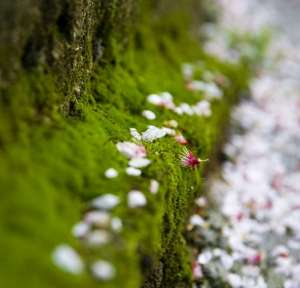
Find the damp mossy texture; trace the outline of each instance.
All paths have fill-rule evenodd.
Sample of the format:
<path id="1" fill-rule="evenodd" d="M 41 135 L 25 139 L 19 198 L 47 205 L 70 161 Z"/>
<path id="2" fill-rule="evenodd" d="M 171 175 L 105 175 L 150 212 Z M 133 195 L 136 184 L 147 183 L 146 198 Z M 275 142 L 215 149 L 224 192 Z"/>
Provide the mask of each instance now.
<path id="1" fill-rule="evenodd" d="M 203 52 L 200 41 L 194 36 L 203 20 L 211 18 L 202 1 L 184 0 L 143 1 L 121 0 L 54 0 L 49 1 L 15 0 L 1 1 L 0 64 L 0 279 L 1 287 L 61 288 L 94 287 L 191 287 L 191 269 L 186 244 L 182 233 L 194 199 L 199 195 L 206 170 L 204 163 L 195 171 L 181 167 L 178 158 L 182 148 L 171 136 L 145 144 L 152 164 L 144 170 L 141 177 L 126 176 L 127 160 L 117 150 L 115 144 L 120 141 L 130 140 L 129 128 L 134 127 L 143 132 L 149 124 L 160 126 L 166 120 L 176 119 L 190 146 L 199 157 L 213 159 L 218 147 L 222 141 L 228 122 L 230 108 L 246 90 L 250 73 L 249 65 L 225 63 Z M 206 70 L 223 75 L 228 79 L 222 100 L 213 102 L 211 117 L 183 116 L 153 106 L 146 101 L 147 95 L 164 91 L 173 93 L 175 103 L 186 102 L 192 104 L 200 100 L 202 95 L 187 90 L 181 71 L 182 62 L 201 63 L 198 79 Z M 105 193 L 110 193 L 120 196 L 121 204 L 111 212 L 123 220 L 123 229 L 108 245 L 95 249 L 87 248 L 72 236 L 71 229 L 81 218 L 91 199 Z M 51 256 L 54 248 L 61 243 L 67 243 L 78 251 L 87 266 L 81 275 L 68 274 L 54 265 Z M 115 279 L 99 283 L 91 275 L 88 264 L 97 259 L 107 260 L 116 267 Z M 128 209 L 127 194 L 132 189 L 144 191 L 148 204 L 142 208 Z M 157 179 L 161 184 L 158 194 L 154 195 L 147 191 L 151 179 Z M 107 179 L 103 173 L 109 166 L 119 170 L 119 178 Z M 158 117 L 151 122 L 140 115 L 144 109 L 152 109 Z"/>

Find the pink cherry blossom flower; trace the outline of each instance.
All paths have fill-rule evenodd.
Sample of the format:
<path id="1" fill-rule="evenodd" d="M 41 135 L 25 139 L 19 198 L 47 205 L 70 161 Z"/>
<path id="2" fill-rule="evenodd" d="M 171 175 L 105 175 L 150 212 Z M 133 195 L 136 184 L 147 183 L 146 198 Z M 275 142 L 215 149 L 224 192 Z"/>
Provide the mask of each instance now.
<path id="1" fill-rule="evenodd" d="M 186 148 L 185 147 L 182 153 L 180 158 L 182 166 L 194 169 L 195 168 L 202 162 L 204 161 L 208 161 L 208 159 L 203 160 L 199 158 L 198 158 L 190 151 Z"/>

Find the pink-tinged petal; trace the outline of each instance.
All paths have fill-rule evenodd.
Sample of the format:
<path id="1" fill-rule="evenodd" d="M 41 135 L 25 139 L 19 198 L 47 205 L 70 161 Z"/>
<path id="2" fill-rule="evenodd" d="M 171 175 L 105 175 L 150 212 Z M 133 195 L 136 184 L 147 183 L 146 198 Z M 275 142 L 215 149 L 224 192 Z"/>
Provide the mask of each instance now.
<path id="1" fill-rule="evenodd" d="M 262 261 L 262 254 L 259 252 L 255 253 L 255 254 L 248 257 L 247 256 L 247 260 L 248 264 L 253 265 L 260 265 Z"/>
<path id="2" fill-rule="evenodd" d="M 188 142 L 182 134 L 177 134 L 175 137 L 175 139 L 179 144 L 184 145 L 188 144 Z"/>
<path id="3" fill-rule="evenodd" d="M 195 260 L 192 264 L 192 268 L 193 278 L 196 280 L 198 280 L 202 278 L 203 276 L 203 272 L 200 264 L 196 261 Z"/>
<path id="4" fill-rule="evenodd" d="M 146 157 L 147 154 L 144 146 L 139 144 L 136 144 L 132 142 L 124 141 L 126 142 L 118 142 L 116 145 L 117 148 L 119 152 L 120 152 L 125 156 L 130 159 L 135 158 L 139 158 Z"/>

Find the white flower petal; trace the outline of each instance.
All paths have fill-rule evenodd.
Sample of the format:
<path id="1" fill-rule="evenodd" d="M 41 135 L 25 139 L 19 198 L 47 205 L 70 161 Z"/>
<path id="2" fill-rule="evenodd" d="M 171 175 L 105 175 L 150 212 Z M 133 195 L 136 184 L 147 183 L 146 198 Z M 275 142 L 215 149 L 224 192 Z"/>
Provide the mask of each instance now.
<path id="1" fill-rule="evenodd" d="M 117 170 L 113 168 L 110 168 L 105 171 L 105 176 L 108 178 L 114 178 L 118 176 L 118 174 Z"/>
<path id="2" fill-rule="evenodd" d="M 89 231 L 90 229 L 90 225 L 84 222 L 80 222 L 76 224 L 75 224 L 72 229 L 72 235 L 77 238 L 81 238 L 85 236 Z"/>
<path id="3" fill-rule="evenodd" d="M 151 179 L 150 181 L 150 185 L 149 189 L 150 193 L 155 194 L 157 194 L 158 190 L 159 192 L 159 187 L 160 185 L 158 181 L 154 179 Z"/>
<path id="4" fill-rule="evenodd" d="M 111 226 L 112 230 L 116 232 L 120 232 L 121 231 L 123 227 L 122 220 L 118 217 L 113 217 L 111 221 Z"/>
<path id="5" fill-rule="evenodd" d="M 120 201 L 118 196 L 111 194 L 106 194 L 99 196 L 92 200 L 91 205 L 96 208 L 100 209 L 109 210 L 113 208 L 118 205 Z"/>
<path id="6" fill-rule="evenodd" d="M 147 204 L 147 200 L 145 196 L 142 192 L 135 190 L 133 190 L 128 193 L 128 206 L 131 208 L 143 207 L 144 206 Z"/>
<path id="7" fill-rule="evenodd" d="M 189 222 L 190 224 L 194 226 L 198 226 L 202 227 L 205 223 L 205 222 L 202 217 L 196 214 L 195 214 L 191 216 Z"/>
<path id="8" fill-rule="evenodd" d="M 151 162 L 152 161 L 146 158 L 134 158 L 129 161 L 129 166 L 136 168 L 142 168 L 148 166 Z"/>
<path id="9" fill-rule="evenodd" d="M 106 227 L 109 225 L 111 218 L 109 214 L 107 212 L 103 211 L 91 211 L 87 213 L 86 212 L 84 219 L 85 222 L 91 225 L 94 225 L 98 227 Z"/>
<path id="10" fill-rule="evenodd" d="M 91 271 L 94 277 L 99 280 L 106 281 L 110 280 L 114 278 L 116 273 L 114 266 L 109 262 L 103 260 L 99 260 L 95 262 L 94 262 L 91 267 Z"/>
<path id="11" fill-rule="evenodd" d="M 155 113 L 149 110 L 144 110 L 142 113 L 142 114 L 146 119 L 150 120 L 154 120 L 156 117 Z"/>
<path id="12" fill-rule="evenodd" d="M 208 264 L 211 260 L 213 255 L 212 256 L 212 252 L 208 251 L 206 251 L 202 252 L 202 253 L 198 255 L 198 262 L 203 265 L 204 265 Z"/>
<path id="13" fill-rule="evenodd" d="M 99 247 L 103 245 L 108 243 L 110 239 L 110 234 L 105 230 L 98 230 L 100 229 L 92 231 L 91 232 L 87 234 L 85 238 L 87 245 L 91 246 L 92 247 Z"/>
<path id="14" fill-rule="evenodd" d="M 124 141 L 126 142 L 118 142 L 116 146 L 119 152 L 120 152 L 129 159 L 139 157 L 145 157 L 146 155 L 146 150 L 144 146 L 143 145 L 139 145 L 132 142 Z"/>
<path id="15" fill-rule="evenodd" d="M 139 141 L 142 139 L 141 135 L 137 130 L 136 128 L 130 128 L 130 133 L 133 138 Z"/>
<path id="16" fill-rule="evenodd" d="M 126 170 L 127 175 L 134 176 L 140 176 L 142 172 L 141 170 L 133 167 L 127 167 Z"/>
<path id="17" fill-rule="evenodd" d="M 146 131 L 142 133 L 142 139 L 147 142 L 151 142 L 157 139 L 164 137 L 166 135 L 166 131 L 163 130 L 163 129 L 153 126 L 149 126 L 149 127 Z"/>
<path id="18" fill-rule="evenodd" d="M 52 257 L 53 260 L 56 265 L 63 270 L 70 273 L 75 274 L 79 274 L 83 272 L 84 266 L 83 262 L 78 254 L 73 248 L 66 244 L 62 244 L 58 246 L 57 246 L 53 252 Z"/>

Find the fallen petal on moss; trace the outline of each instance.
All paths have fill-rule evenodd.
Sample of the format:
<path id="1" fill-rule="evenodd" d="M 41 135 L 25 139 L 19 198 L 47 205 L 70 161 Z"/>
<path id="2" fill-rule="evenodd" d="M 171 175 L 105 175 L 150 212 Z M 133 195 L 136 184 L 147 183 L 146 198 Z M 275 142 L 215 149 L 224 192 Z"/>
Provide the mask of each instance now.
<path id="1" fill-rule="evenodd" d="M 91 270 L 92 274 L 96 279 L 106 281 L 113 279 L 115 277 L 116 271 L 114 267 L 110 262 L 102 260 L 98 260 L 91 265 Z"/>
<path id="2" fill-rule="evenodd" d="M 158 181 L 154 179 L 151 179 L 150 181 L 150 185 L 149 189 L 150 193 L 155 194 L 157 194 L 159 190 L 159 187 L 160 185 Z"/>
<path id="3" fill-rule="evenodd" d="M 128 193 L 128 207 L 133 208 L 142 207 L 146 205 L 147 204 L 147 200 L 145 196 L 142 192 L 135 190 L 133 190 Z"/>
<path id="4" fill-rule="evenodd" d="M 105 210 L 109 210 L 113 208 L 118 205 L 120 201 L 118 196 L 111 194 L 106 194 L 99 196 L 92 200 L 91 205 L 96 208 Z"/>
<path id="5" fill-rule="evenodd" d="M 108 178 L 114 178 L 118 176 L 118 174 L 117 170 L 113 168 L 110 168 L 106 170 L 105 173 L 105 177 Z"/>
<path id="6" fill-rule="evenodd" d="M 125 156 L 130 159 L 132 158 L 145 157 L 147 155 L 145 147 L 143 145 L 134 143 L 132 142 L 127 141 L 123 142 L 118 142 L 116 146 L 119 152 L 120 152 Z"/>
<path id="7" fill-rule="evenodd" d="M 83 272 L 84 266 L 84 265 L 79 255 L 73 248 L 66 244 L 62 244 L 58 246 L 57 246 L 53 252 L 52 257 L 53 260 L 56 266 L 57 266 L 63 270 L 72 274 L 79 274 Z"/>
<path id="8" fill-rule="evenodd" d="M 128 164 L 129 164 L 129 166 L 136 168 L 142 168 L 148 166 L 151 162 L 152 161 L 146 158 L 134 158 L 130 160 Z"/>
<path id="9" fill-rule="evenodd" d="M 155 113 L 149 110 L 144 110 L 142 113 L 142 114 L 145 118 L 149 120 L 153 120 L 157 118 L 156 117 Z"/>
<path id="10" fill-rule="evenodd" d="M 127 167 L 126 170 L 127 175 L 132 176 L 140 176 L 142 173 L 143 172 L 139 169 L 132 167 Z"/>

